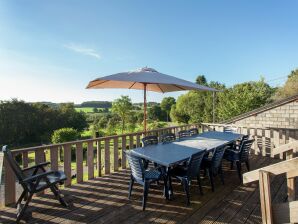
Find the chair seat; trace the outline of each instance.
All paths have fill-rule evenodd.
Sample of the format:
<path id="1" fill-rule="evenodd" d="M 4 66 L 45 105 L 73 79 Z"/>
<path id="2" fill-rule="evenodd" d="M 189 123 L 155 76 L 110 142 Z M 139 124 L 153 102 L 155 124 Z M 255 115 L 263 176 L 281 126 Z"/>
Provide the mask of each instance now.
<path id="1" fill-rule="evenodd" d="M 174 168 L 170 171 L 170 175 L 175 177 L 179 179 L 181 179 L 187 177 L 187 167 L 183 166 L 178 166 Z"/>
<path id="2" fill-rule="evenodd" d="M 55 171 L 54 173 L 47 175 L 47 177 L 51 185 L 54 184 L 65 181 L 67 178 L 64 172 L 62 171 Z M 45 178 L 41 179 L 36 189 L 37 191 L 47 188 L 49 184 L 47 183 Z"/>
<path id="3" fill-rule="evenodd" d="M 160 179 L 161 175 L 161 172 L 155 169 L 149 169 L 151 170 L 146 170 L 144 173 L 144 179 L 147 180 L 156 180 Z"/>

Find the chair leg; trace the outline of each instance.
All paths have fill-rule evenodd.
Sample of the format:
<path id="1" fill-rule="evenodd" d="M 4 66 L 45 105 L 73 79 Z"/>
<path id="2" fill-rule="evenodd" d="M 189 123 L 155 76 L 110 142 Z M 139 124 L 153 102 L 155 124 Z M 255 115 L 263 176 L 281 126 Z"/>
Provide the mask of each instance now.
<path id="1" fill-rule="evenodd" d="M 24 189 L 21 195 L 16 203 L 15 207 L 19 206 L 18 205 L 19 203 L 20 205 L 22 201 L 27 193 L 26 189 L 25 191 Z"/>
<path id="2" fill-rule="evenodd" d="M 148 195 L 149 187 L 149 183 L 145 181 L 144 185 L 143 196 L 142 208 L 143 210 L 144 211 L 146 207 L 146 203 Z"/>
<path id="3" fill-rule="evenodd" d="M 187 200 L 187 201 L 186 205 L 189 206 L 190 205 L 190 201 L 189 186 L 189 181 L 185 179 L 183 179 L 182 182 L 183 188 L 186 194 Z"/>
<path id="4" fill-rule="evenodd" d="M 129 185 L 129 190 L 128 199 L 130 199 L 133 187 L 134 181 L 134 179 L 132 175 L 131 176 L 131 177 Z"/>
<path id="5" fill-rule="evenodd" d="M 164 195 L 168 201 L 169 198 L 169 187 L 167 181 L 167 177 L 165 176 L 163 177 L 164 183 Z"/>
<path id="6" fill-rule="evenodd" d="M 17 214 L 17 215 L 16 223 L 20 223 L 19 222 L 23 216 L 25 212 L 26 208 L 27 210 L 28 205 L 30 202 L 32 198 L 33 194 L 34 193 L 30 193 L 29 197 L 27 198 L 26 203 L 25 203 L 23 208 L 20 207 L 20 210 Z M 20 205 L 21 207 L 21 204 Z"/>
<path id="7" fill-rule="evenodd" d="M 214 192 L 214 184 L 213 177 L 213 173 L 211 168 L 208 169 L 209 174 L 210 184 L 211 184 L 212 192 Z"/>
<path id="8" fill-rule="evenodd" d="M 171 195 L 169 196 L 172 197 L 173 196 L 173 192 L 172 181 L 171 176 L 169 176 L 169 191 Z"/>
<path id="9" fill-rule="evenodd" d="M 250 167 L 249 160 L 248 160 L 244 163 L 246 163 L 247 170 L 250 171 Z"/>
<path id="10" fill-rule="evenodd" d="M 241 166 L 241 162 L 239 161 L 236 162 L 237 168 L 237 170 L 240 181 L 242 181 L 242 177 L 241 168 L 242 170 Z"/>
<path id="11" fill-rule="evenodd" d="M 68 207 L 68 205 L 63 198 L 60 193 L 58 187 L 57 187 L 54 185 L 53 184 L 50 188 L 53 193 L 58 200 L 59 200 L 60 204 L 64 206 L 64 207 Z"/>
<path id="12" fill-rule="evenodd" d="M 225 184 L 224 181 L 224 175 L 223 170 L 221 165 L 219 168 L 219 173 L 221 180 L 222 184 L 224 185 Z"/>
<path id="13" fill-rule="evenodd" d="M 200 175 L 198 175 L 197 178 L 198 183 L 201 196 L 202 194 L 203 196 L 203 191 L 200 178 Z"/>

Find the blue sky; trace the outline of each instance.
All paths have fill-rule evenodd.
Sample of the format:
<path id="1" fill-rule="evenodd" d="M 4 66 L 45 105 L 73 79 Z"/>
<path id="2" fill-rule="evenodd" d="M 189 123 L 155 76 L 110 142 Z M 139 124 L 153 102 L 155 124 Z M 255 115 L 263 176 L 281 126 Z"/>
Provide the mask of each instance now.
<path id="1" fill-rule="evenodd" d="M 77 103 L 89 100 L 113 100 L 122 94 L 130 96 L 134 102 L 142 102 L 142 92 L 131 90 L 86 90 L 85 87 L 90 80 L 98 77 L 135 69 L 146 66 L 154 68 L 160 72 L 193 81 L 200 74 L 204 74 L 208 80 L 218 81 L 230 86 L 236 83 L 259 79 L 261 75 L 273 85 L 281 84 L 290 71 L 298 67 L 298 16 L 297 12 L 298 1 L 212 1 L 152 0 L 86 1 L 70 0 L 34 1 L 0 0 L 0 100 L 18 98 L 27 101 L 48 101 L 59 102 L 72 101 Z M 183 92 L 167 94 L 148 93 L 148 101 L 159 101 L 165 96 L 178 96 Z"/>

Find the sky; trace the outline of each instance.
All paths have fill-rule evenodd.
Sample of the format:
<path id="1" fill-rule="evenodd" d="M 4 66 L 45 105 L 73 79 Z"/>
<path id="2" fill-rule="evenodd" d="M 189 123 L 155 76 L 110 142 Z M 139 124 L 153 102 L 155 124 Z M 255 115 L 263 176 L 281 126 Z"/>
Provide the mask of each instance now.
<path id="1" fill-rule="evenodd" d="M 171 75 L 194 82 L 198 75 L 205 75 L 208 81 L 217 81 L 230 86 L 241 82 L 257 80 L 262 76 L 272 85 L 282 85 L 290 71 L 298 67 L 298 1 L 250 0 L 209 1 L 189 0 L 185 1 L 179 0 L 111 0 L 107 1 L 99 0 L 42 0 L 0 0 L 0 100 L 7 100 L 14 98 L 31 102 L 42 101 L 82 103 L 80 102 L 92 100 L 113 100 L 123 95 L 129 95 L 133 102 L 141 102 L 143 98 L 142 91 L 131 90 L 85 89 L 89 81 L 99 77 L 125 71 L 129 71 L 147 66 L 165 74 Z M 148 92 L 147 101 L 159 101 L 166 96 L 176 97 L 186 92 L 164 94 Z"/>

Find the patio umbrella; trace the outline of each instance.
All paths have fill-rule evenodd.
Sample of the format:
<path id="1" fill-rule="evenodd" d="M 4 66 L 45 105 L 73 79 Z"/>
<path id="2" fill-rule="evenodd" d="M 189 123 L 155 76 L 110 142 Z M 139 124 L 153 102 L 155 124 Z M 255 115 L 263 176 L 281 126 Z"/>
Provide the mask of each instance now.
<path id="1" fill-rule="evenodd" d="M 136 70 L 137 71 L 124 72 L 98 78 L 89 82 L 87 89 L 95 88 L 93 89 L 110 88 L 135 89 L 139 89 L 144 91 L 144 131 L 146 132 L 147 107 L 146 102 L 146 91 L 162 92 L 161 93 L 178 91 L 193 90 L 213 91 L 214 92 L 219 90 L 205 86 L 200 85 L 178 78 L 157 72 L 157 71 L 151 68 L 146 67 Z"/>

